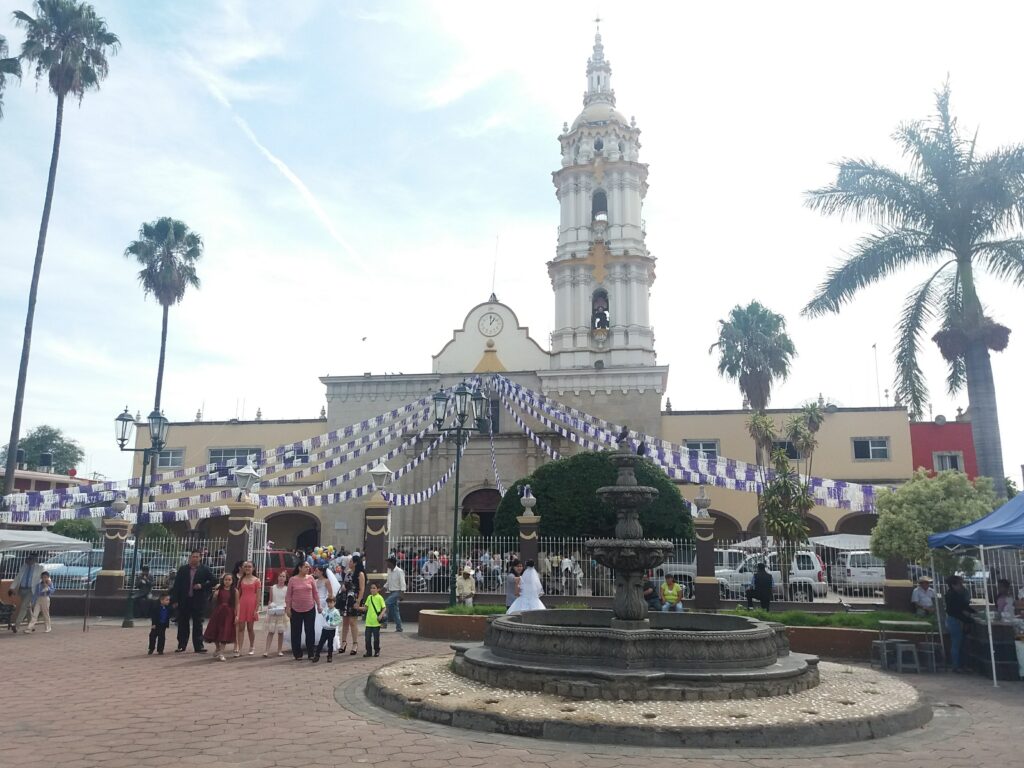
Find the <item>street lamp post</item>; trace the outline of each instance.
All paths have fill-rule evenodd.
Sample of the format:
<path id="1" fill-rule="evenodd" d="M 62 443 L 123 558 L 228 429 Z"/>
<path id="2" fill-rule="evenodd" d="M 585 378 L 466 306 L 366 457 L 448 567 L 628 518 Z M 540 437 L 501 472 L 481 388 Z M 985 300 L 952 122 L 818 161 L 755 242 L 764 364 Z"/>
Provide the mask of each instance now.
<path id="1" fill-rule="evenodd" d="M 168 421 L 162 413 L 155 409 L 148 416 L 151 446 L 147 448 L 127 448 L 135 422 L 127 407 L 115 420 L 115 438 L 120 450 L 124 452 L 141 452 L 143 456 L 140 481 L 138 510 L 135 526 L 135 538 L 125 611 L 122 623 L 122 628 L 130 628 L 134 626 L 133 613 L 133 599 L 139 556 L 141 523 L 147 489 L 146 470 L 153 456 L 159 453 L 164 447 L 168 426 Z"/>
<path id="2" fill-rule="evenodd" d="M 486 398 L 478 391 L 472 393 L 465 383 L 460 383 L 453 392 L 454 406 L 454 414 L 452 426 L 444 427 L 450 397 L 444 392 L 439 392 L 433 396 L 433 412 L 435 424 L 439 433 L 455 435 L 456 448 L 454 494 L 452 550 L 450 554 L 450 584 L 449 605 L 454 606 L 456 602 L 456 581 L 458 574 L 458 559 L 456 555 L 456 542 L 458 535 L 460 518 L 459 511 L 459 491 L 461 456 L 464 445 L 471 433 L 476 432 L 485 433 L 489 431 L 489 420 L 486 414 Z M 475 424 L 471 426 L 466 426 L 471 410 Z"/>

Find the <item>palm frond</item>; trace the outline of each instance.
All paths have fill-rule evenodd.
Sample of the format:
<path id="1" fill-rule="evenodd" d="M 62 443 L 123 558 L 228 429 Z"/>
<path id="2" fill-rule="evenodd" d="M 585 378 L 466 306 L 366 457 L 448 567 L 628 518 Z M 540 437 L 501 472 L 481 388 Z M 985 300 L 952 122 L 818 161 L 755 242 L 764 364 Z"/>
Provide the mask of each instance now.
<path id="1" fill-rule="evenodd" d="M 832 185 L 806 192 L 805 206 L 828 215 L 851 216 L 854 220 L 869 219 L 892 228 L 928 229 L 932 214 L 929 194 L 915 179 L 872 161 L 855 159 L 846 159 L 837 164 L 838 170 L 836 181 Z"/>
<path id="2" fill-rule="evenodd" d="M 1024 286 L 1024 239 L 1016 238 L 1006 240 L 985 242 L 977 244 L 974 249 L 974 253 L 977 259 L 989 273 L 1016 286 Z"/>
<path id="3" fill-rule="evenodd" d="M 959 270 L 955 270 L 943 276 L 940 289 L 942 296 L 943 329 L 950 329 L 962 322 L 963 310 L 963 294 Z M 947 392 L 951 395 L 957 395 L 966 385 L 966 364 L 964 356 L 959 356 L 947 360 L 948 370 L 946 381 Z"/>
<path id="4" fill-rule="evenodd" d="M 802 310 L 802 315 L 814 317 L 830 312 L 838 312 L 842 304 L 848 301 L 861 289 L 884 278 L 903 267 L 932 260 L 942 252 L 943 246 L 932 239 L 927 232 L 901 229 L 897 230 L 884 230 L 880 233 L 862 238 L 847 261 L 829 271 L 825 281 L 819 286 L 817 294 Z"/>
<path id="5" fill-rule="evenodd" d="M 921 347 L 921 339 L 928 321 L 934 317 L 939 286 L 935 283 L 944 271 L 955 262 L 951 261 L 944 264 L 923 283 L 910 297 L 903 310 L 898 328 L 898 339 L 894 352 L 897 370 L 895 384 L 896 394 L 900 401 L 907 404 L 911 417 L 917 419 L 921 417 L 928 395 L 928 389 L 917 358 Z"/>

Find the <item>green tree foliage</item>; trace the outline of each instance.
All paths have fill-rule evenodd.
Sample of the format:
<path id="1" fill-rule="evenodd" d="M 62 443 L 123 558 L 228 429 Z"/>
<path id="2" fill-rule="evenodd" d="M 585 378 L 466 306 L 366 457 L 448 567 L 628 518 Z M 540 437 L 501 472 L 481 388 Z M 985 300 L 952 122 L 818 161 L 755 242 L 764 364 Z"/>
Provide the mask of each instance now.
<path id="1" fill-rule="evenodd" d="M 4 36 L 0 35 L 0 118 L 3 118 L 3 93 L 5 89 L 7 76 L 17 77 L 21 78 L 21 69 L 19 60 L 16 58 L 8 58 L 8 45 Z"/>
<path id="2" fill-rule="evenodd" d="M 480 518 L 478 514 L 474 513 L 470 513 L 462 518 L 459 525 L 459 536 L 462 538 L 474 538 L 481 536 L 480 523 Z"/>
<path id="3" fill-rule="evenodd" d="M 540 532 L 541 536 L 610 536 L 614 534 L 615 514 L 613 509 L 599 500 L 596 495 L 597 488 L 615 484 L 617 473 L 608 452 L 586 452 L 544 464 L 531 475 L 517 481 L 506 493 L 497 510 L 495 518 L 495 534 L 501 536 L 516 536 L 518 530 L 515 517 L 524 513 L 519 501 L 522 486 L 528 484 L 538 501 L 535 511 L 541 517 Z M 646 536 L 661 538 L 691 538 L 693 529 L 688 505 L 676 486 L 654 462 L 645 458 L 637 463 L 636 476 L 639 484 L 657 488 L 660 494 L 647 510 L 641 512 L 640 519 Z"/>
<path id="4" fill-rule="evenodd" d="M 87 3 L 73 0 L 37 0 L 33 5 L 35 17 L 23 11 L 14 11 L 14 21 L 26 31 L 20 58 L 32 66 L 37 80 L 45 78 L 56 99 L 56 117 L 48 177 L 30 285 L 20 361 L 13 405 L 9 445 L 17 445 L 19 440 L 35 312 L 43 258 L 54 193 L 61 142 L 65 101 L 68 96 L 77 97 L 80 103 L 86 91 L 98 89 L 100 83 L 108 74 L 107 55 L 115 53 L 119 45 L 117 36 L 109 32 L 103 19 L 97 16 L 93 7 Z M 15 470 L 15 452 L 11 452 L 7 462 L 3 492 L 9 494 L 13 486 Z"/>
<path id="5" fill-rule="evenodd" d="M 772 456 L 774 473 L 771 479 L 765 486 L 760 498 L 760 512 L 767 534 L 773 537 L 780 555 L 780 565 L 784 588 L 788 589 L 790 567 L 798 545 L 806 541 L 809 531 L 805 515 L 813 508 L 814 503 L 808 489 L 793 469 L 784 451 L 776 450 Z"/>
<path id="6" fill-rule="evenodd" d="M 770 401 L 772 386 L 776 380 L 784 380 L 788 377 L 792 358 L 796 355 L 795 346 L 786 332 L 785 317 L 771 311 L 755 300 L 745 307 L 735 306 L 730 312 L 728 320 L 719 320 L 719 340 L 709 348 L 709 354 L 717 348 L 719 352 L 718 371 L 721 376 L 737 382 L 742 394 L 754 411 L 765 411 Z"/>
<path id="7" fill-rule="evenodd" d="M 989 478 L 981 477 L 972 482 L 961 472 L 950 470 L 931 476 L 921 469 L 911 480 L 893 492 L 884 494 L 878 500 L 878 521 L 871 535 L 871 549 L 874 554 L 883 559 L 900 559 L 923 562 L 934 556 L 940 572 L 949 573 L 962 568 L 961 559 L 939 550 L 933 552 L 928 548 L 927 537 L 932 534 L 958 528 L 989 514 L 998 503 Z"/>
<path id="8" fill-rule="evenodd" d="M 910 163 L 907 173 L 868 160 L 843 159 L 834 184 L 808 192 L 807 205 L 817 211 L 875 223 L 878 229 L 860 240 L 845 261 L 831 270 L 802 313 L 811 316 L 837 312 L 863 289 L 903 270 L 926 266 L 926 278 L 907 298 L 899 325 L 895 350 L 897 395 L 919 419 L 929 398 L 919 361 L 922 339 L 931 325 L 933 337 L 948 365 L 947 389 L 953 394 L 967 385 L 973 434 L 981 474 L 999 481 L 1004 475 L 990 352 L 1006 348 L 1010 331 L 987 316 L 976 286 L 981 273 L 1018 287 L 1024 285 L 1024 242 L 1019 233 L 1024 214 L 1024 144 L 1011 144 L 984 155 L 977 150 L 977 132 L 962 132 L 950 111 L 950 89 L 947 83 L 936 95 L 937 114 L 927 121 L 912 121 L 899 127 L 893 137 Z"/>
<path id="9" fill-rule="evenodd" d="M 1006 493 L 1006 497 L 1010 499 L 1016 496 L 1019 491 L 1017 486 L 1014 480 L 1009 477 L 1005 477 Z"/>
<path id="10" fill-rule="evenodd" d="M 83 519 L 63 519 L 56 522 L 51 529 L 52 533 L 81 540 L 94 542 L 99 540 L 100 534 L 98 530 L 91 520 Z"/>
<path id="11" fill-rule="evenodd" d="M 47 451 L 53 455 L 54 471 L 63 474 L 79 465 L 84 458 L 84 451 L 75 440 L 65 437 L 62 430 L 46 425 L 40 425 L 31 431 L 17 443 L 25 452 L 26 463 L 29 469 L 36 469 L 39 465 L 39 456 Z M 0 462 L 7 463 L 8 447 L 5 445 L 0 451 Z"/>

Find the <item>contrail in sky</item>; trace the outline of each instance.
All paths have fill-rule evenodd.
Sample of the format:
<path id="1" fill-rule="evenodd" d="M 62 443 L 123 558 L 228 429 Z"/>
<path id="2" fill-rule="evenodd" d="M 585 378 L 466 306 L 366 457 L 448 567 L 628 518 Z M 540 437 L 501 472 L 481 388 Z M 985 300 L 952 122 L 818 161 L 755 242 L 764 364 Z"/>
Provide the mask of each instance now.
<path id="1" fill-rule="evenodd" d="M 355 266 L 361 267 L 363 262 L 359 253 L 354 247 L 337 229 L 329 216 L 313 193 L 297 174 L 282 160 L 270 151 L 257 137 L 245 119 L 238 115 L 232 104 L 215 82 L 213 77 L 194 61 L 189 61 L 189 68 L 198 75 L 215 99 L 228 109 L 234 121 L 250 141 L 258 150 L 291 184 L 297 191 L 313 214 L 325 228 L 330 236 L 347 251 L 352 258 Z"/>

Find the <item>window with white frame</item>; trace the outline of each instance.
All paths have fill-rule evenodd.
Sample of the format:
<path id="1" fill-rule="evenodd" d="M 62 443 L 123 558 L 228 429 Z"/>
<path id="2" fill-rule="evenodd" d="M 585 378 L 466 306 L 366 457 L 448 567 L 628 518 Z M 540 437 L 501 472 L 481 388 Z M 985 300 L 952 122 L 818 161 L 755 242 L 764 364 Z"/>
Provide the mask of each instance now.
<path id="1" fill-rule="evenodd" d="M 308 450 L 289 450 L 284 453 L 284 461 L 293 465 L 308 464 L 309 460 L 309 454 Z"/>
<path id="2" fill-rule="evenodd" d="M 937 471 L 953 470 L 963 472 L 964 468 L 963 453 L 958 451 L 956 452 L 933 452 L 933 468 Z"/>
<path id="3" fill-rule="evenodd" d="M 713 461 L 718 459 L 719 444 L 717 440 L 690 440 L 685 443 L 686 450 L 689 452 L 696 452 L 698 457 L 704 459 Z"/>
<path id="4" fill-rule="evenodd" d="M 798 450 L 792 441 L 784 440 L 775 440 L 773 444 L 772 452 L 773 454 L 777 451 L 783 451 L 789 460 L 796 460 L 802 458 Z"/>
<path id="5" fill-rule="evenodd" d="M 179 448 L 175 449 L 166 449 L 159 452 L 157 456 L 157 465 L 159 469 L 179 468 L 183 467 L 184 459 L 184 449 Z"/>
<path id="6" fill-rule="evenodd" d="M 854 460 L 887 460 L 890 458 L 889 451 L 889 437 L 858 437 L 852 439 L 853 453 Z"/>
<path id="7" fill-rule="evenodd" d="M 262 449 L 255 447 L 248 448 L 213 448 L 209 449 L 209 463 L 214 464 L 224 464 L 231 460 L 235 460 L 234 466 L 243 466 L 247 464 L 247 460 L 250 455 L 258 455 Z"/>

